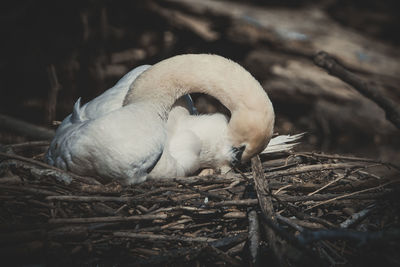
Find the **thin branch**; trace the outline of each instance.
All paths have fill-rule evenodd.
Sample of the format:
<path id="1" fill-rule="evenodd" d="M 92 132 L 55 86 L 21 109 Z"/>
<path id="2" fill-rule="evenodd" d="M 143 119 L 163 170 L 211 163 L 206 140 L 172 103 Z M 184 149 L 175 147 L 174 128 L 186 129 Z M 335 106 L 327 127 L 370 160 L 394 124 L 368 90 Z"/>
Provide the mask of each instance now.
<path id="1" fill-rule="evenodd" d="M 257 194 L 258 199 L 261 210 L 265 217 L 269 218 L 273 223 L 276 223 L 275 213 L 272 202 L 269 192 L 268 181 L 265 177 L 261 162 L 259 156 L 255 156 L 251 159 L 251 163 L 253 172 L 253 178 L 255 183 L 255 187 Z M 281 241 L 276 235 L 274 231 L 271 227 L 266 227 L 266 234 L 268 242 L 271 247 L 281 266 L 285 266 L 287 265 L 284 259 L 284 252 L 282 249 L 282 245 Z"/>
<path id="2" fill-rule="evenodd" d="M 270 179 L 278 177 L 285 176 L 294 175 L 309 172 L 314 172 L 327 170 L 342 169 L 350 169 L 360 167 L 365 167 L 365 165 L 358 163 L 335 163 L 331 164 L 327 163 L 329 164 L 323 164 L 309 165 L 298 167 L 293 168 L 289 170 L 283 171 L 278 171 L 271 173 L 266 174 L 267 179 Z"/>
<path id="3" fill-rule="evenodd" d="M 260 232 L 258 218 L 257 213 L 255 210 L 251 210 L 248 214 L 249 228 L 249 234 L 248 238 L 250 255 L 250 261 L 252 266 L 259 266 L 259 250 L 260 236 Z"/>
<path id="4" fill-rule="evenodd" d="M 101 183 L 92 178 L 88 177 L 83 177 L 76 174 L 59 169 L 53 166 L 47 164 L 43 162 L 35 160 L 21 156 L 13 154 L 6 153 L 0 152 L 0 157 L 13 159 L 25 162 L 39 166 L 43 168 L 49 169 L 62 173 L 63 175 L 67 175 L 72 177 L 73 178 L 86 184 L 96 185 L 100 185 Z"/>
<path id="5" fill-rule="evenodd" d="M 207 243 L 211 242 L 216 241 L 216 239 L 207 237 L 195 237 L 177 236 L 159 235 L 143 233 L 121 232 L 114 232 L 113 235 L 117 237 L 129 238 L 136 239 L 144 239 L 153 241 L 158 240 L 176 241 L 185 242 L 196 242 Z"/>
<path id="6" fill-rule="evenodd" d="M 49 129 L 32 124 L 12 117 L 6 115 L 0 114 L 0 129 L 6 130 L 23 136 L 37 140 L 49 140 L 53 138 L 55 133 L 54 130 Z"/>
<path id="7" fill-rule="evenodd" d="M 387 119 L 395 125 L 400 130 L 400 105 L 392 100 L 388 97 L 383 94 L 382 91 L 372 84 L 360 78 L 356 75 L 348 70 L 329 54 L 323 51 L 322 51 L 314 56 L 314 63 L 320 67 L 328 71 L 328 73 L 338 78 L 354 87 L 359 92 L 373 101 L 381 107 L 385 111 Z"/>
<path id="8" fill-rule="evenodd" d="M 100 217 L 78 218 L 62 218 L 50 219 L 49 222 L 51 224 L 69 224 L 90 223 L 94 223 L 115 222 L 119 222 L 140 221 L 153 220 L 162 219 L 166 219 L 170 217 L 172 217 L 168 214 L 146 214 L 144 215 L 137 215 L 125 217 L 126 216 L 120 216 Z"/>
<path id="9" fill-rule="evenodd" d="M 323 201 L 317 204 L 307 208 L 306 210 L 308 210 L 312 209 L 321 205 L 327 204 L 334 201 L 346 198 L 348 198 L 351 196 L 355 196 L 355 195 L 367 192 L 376 190 L 386 186 L 393 183 L 400 182 L 400 180 L 395 180 L 383 184 L 376 187 L 366 189 L 339 196 L 335 197 L 325 201 Z"/>

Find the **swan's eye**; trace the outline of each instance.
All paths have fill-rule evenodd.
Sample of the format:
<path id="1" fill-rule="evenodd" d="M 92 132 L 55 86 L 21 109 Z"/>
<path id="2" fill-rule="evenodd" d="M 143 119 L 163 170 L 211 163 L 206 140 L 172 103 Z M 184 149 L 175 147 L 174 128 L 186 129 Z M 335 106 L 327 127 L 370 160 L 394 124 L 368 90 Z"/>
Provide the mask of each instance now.
<path id="1" fill-rule="evenodd" d="M 232 156 L 231 165 L 234 166 L 235 166 L 240 163 L 242 156 L 243 153 L 246 147 L 245 145 L 241 145 L 243 146 L 236 147 L 232 147 Z"/>

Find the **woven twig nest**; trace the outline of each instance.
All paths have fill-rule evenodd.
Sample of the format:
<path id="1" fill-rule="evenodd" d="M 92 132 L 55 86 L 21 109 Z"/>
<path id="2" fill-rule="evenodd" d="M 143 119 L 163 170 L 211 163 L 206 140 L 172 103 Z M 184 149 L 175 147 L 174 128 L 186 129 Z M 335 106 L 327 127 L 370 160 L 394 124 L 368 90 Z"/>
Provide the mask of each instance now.
<path id="1" fill-rule="evenodd" d="M 399 203 L 396 199 L 399 171 L 395 165 L 360 158 L 308 153 L 289 153 L 266 159 L 253 158 L 251 165 L 224 175 L 199 176 L 151 181 L 128 187 L 115 182 L 104 184 L 91 177 L 82 177 L 50 167 L 40 161 L 48 145 L 44 141 L 3 147 L 0 157 L 0 202 L 0 252 L 3 263 L 19 265 L 23 264 L 112 266 L 131 265 L 256 265 L 267 261 L 271 265 L 343 265 L 352 266 L 367 263 L 394 264 L 399 263 Z"/>

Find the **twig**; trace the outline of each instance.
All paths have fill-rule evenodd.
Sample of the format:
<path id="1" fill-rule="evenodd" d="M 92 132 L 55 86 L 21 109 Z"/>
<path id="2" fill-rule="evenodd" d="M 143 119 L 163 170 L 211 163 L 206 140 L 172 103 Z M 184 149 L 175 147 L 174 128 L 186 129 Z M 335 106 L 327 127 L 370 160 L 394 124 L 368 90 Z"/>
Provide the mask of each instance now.
<path id="1" fill-rule="evenodd" d="M 301 232 L 305 229 L 303 227 L 297 224 L 291 220 L 279 214 L 276 214 L 277 219 L 283 222 L 300 232 Z"/>
<path id="2" fill-rule="evenodd" d="M 210 243 L 210 245 L 219 248 L 229 248 L 238 244 L 244 241 L 248 238 L 248 234 L 246 233 L 241 233 L 233 236 L 229 236 L 222 238 Z"/>
<path id="3" fill-rule="evenodd" d="M 122 232 L 114 232 L 113 235 L 117 237 L 120 237 L 137 239 L 158 240 L 176 241 L 187 242 L 196 242 L 207 243 L 211 242 L 216 241 L 216 239 L 207 237 L 195 237 L 177 236 L 159 235 L 143 233 Z"/>
<path id="4" fill-rule="evenodd" d="M 293 155 L 299 155 L 306 156 L 310 157 L 310 156 L 314 157 L 332 159 L 355 161 L 365 162 L 376 163 L 390 166 L 400 171 L 400 167 L 392 163 L 374 159 L 357 157 L 353 156 L 333 155 L 325 154 L 325 153 L 305 152 L 301 152 L 303 153 L 297 153 Z"/>
<path id="5" fill-rule="evenodd" d="M 307 208 L 304 210 L 309 210 L 319 206 L 322 205 L 327 204 L 336 200 L 338 200 L 346 198 L 362 193 L 371 191 L 376 190 L 393 183 L 400 182 L 400 180 L 395 180 L 383 184 L 376 187 L 366 189 L 358 191 L 343 195 L 335 197 L 331 199 L 324 201 L 321 202 L 317 204 Z"/>
<path id="6" fill-rule="evenodd" d="M 313 216 L 299 211 L 294 207 L 291 204 L 287 204 L 284 206 L 298 218 L 302 220 L 308 220 L 312 222 L 315 222 L 325 226 L 325 227 L 332 228 L 336 228 L 338 227 L 334 224 L 322 218 Z"/>
<path id="7" fill-rule="evenodd" d="M 343 81 L 351 85 L 362 94 L 370 99 L 380 106 L 386 113 L 387 119 L 395 125 L 400 130 L 400 110 L 399 105 L 386 96 L 377 88 L 370 83 L 363 80 L 353 73 L 348 70 L 343 66 L 329 54 L 323 51 L 314 56 L 314 60 L 315 64 L 327 70 L 329 74 L 339 78 Z"/>
<path id="8" fill-rule="evenodd" d="M 259 250 L 260 236 L 260 232 L 258 218 L 257 213 L 255 210 L 251 210 L 248 214 L 249 228 L 249 234 L 248 238 L 250 255 L 250 260 L 251 266 L 259 266 Z"/>
<path id="9" fill-rule="evenodd" d="M 322 262 L 320 258 L 316 253 L 309 249 L 301 242 L 295 237 L 281 228 L 274 222 L 269 218 L 262 213 L 261 212 L 261 217 L 266 224 L 272 229 L 281 237 L 292 245 L 299 250 L 304 252 L 307 257 L 306 260 L 309 262 L 304 266 L 323 266 Z"/>
<path id="10" fill-rule="evenodd" d="M 51 224 L 69 224 L 90 223 L 94 223 L 115 222 L 119 222 L 140 221 L 153 220 L 162 219 L 166 219 L 172 216 L 165 214 L 146 214 L 144 215 L 137 215 L 125 217 L 123 216 L 118 216 L 100 217 L 78 218 L 62 218 L 50 219 L 49 222 Z"/>
<path id="11" fill-rule="evenodd" d="M 54 196 L 52 195 L 45 198 L 50 201 L 55 201 L 76 202 L 114 202 L 125 203 L 130 202 L 136 198 L 134 197 L 123 197 L 103 196 L 74 196 L 70 195 Z"/>
<path id="12" fill-rule="evenodd" d="M 141 266 L 139 265 L 148 266 L 157 266 L 165 264 L 165 263 L 175 259 L 179 259 L 187 261 L 193 260 L 193 259 L 197 258 L 204 248 L 204 244 L 200 244 L 198 245 L 193 247 L 176 249 L 172 249 L 148 259 L 140 260 L 136 261 L 133 265 L 136 265 Z"/>
<path id="13" fill-rule="evenodd" d="M 179 183 L 181 182 L 175 179 L 173 180 L 185 188 L 189 189 L 189 190 L 193 191 L 202 195 L 210 198 L 214 198 L 219 200 L 223 200 L 226 198 L 219 195 L 207 192 L 205 192 L 197 188 L 195 188 L 189 185 L 183 184 L 185 183 Z"/>
<path id="14" fill-rule="evenodd" d="M 283 176 L 294 175 L 309 172 L 313 172 L 327 170 L 341 169 L 345 169 L 361 167 L 365 167 L 365 165 L 357 163 L 338 163 L 334 164 L 323 164 L 309 165 L 298 167 L 285 171 L 279 171 L 271 173 L 268 173 L 266 176 L 267 179 L 270 179 Z"/>
<path id="15" fill-rule="evenodd" d="M 333 184 L 345 178 L 349 175 L 349 172 L 348 172 L 344 175 L 342 175 L 335 179 L 329 182 L 320 188 L 308 194 L 308 196 L 311 196 L 319 192 Z"/>
<path id="16" fill-rule="evenodd" d="M 283 202 L 296 202 L 317 201 L 326 201 L 324 200 L 331 201 L 341 199 L 377 199 L 387 195 L 393 191 L 388 191 L 386 192 L 371 193 L 365 194 L 361 194 L 359 195 L 351 193 L 349 194 L 318 194 L 311 196 L 289 196 L 283 195 L 279 196 L 280 200 Z M 363 190 L 359 191 L 357 191 L 358 193 L 362 192 L 366 192 Z"/>
<path id="17" fill-rule="evenodd" d="M 209 202 L 208 201 L 207 206 L 214 207 L 233 206 L 254 206 L 258 204 L 258 199 L 242 199 L 240 200 L 229 200 L 218 202 Z"/>
<path id="18" fill-rule="evenodd" d="M 257 194 L 258 199 L 261 210 L 265 217 L 269 218 L 274 223 L 276 222 L 275 213 L 269 192 L 268 183 L 267 179 L 264 177 L 264 173 L 260 159 L 258 155 L 252 158 L 251 162 L 253 173 L 253 178 L 255 183 L 255 187 Z M 276 235 L 274 231 L 271 227 L 266 227 L 266 234 L 269 244 L 278 260 L 281 266 L 287 266 L 283 257 L 284 252 L 282 249 L 281 242 Z"/>
<path id="19" fill-rule="evenodd" d="M 75 179 L 84 183 L 94 185 L 100 185 L 101 183 L 92 178 L 88 177 L 83 177 L 70 172 L 67 172 L 63 170 L 59 169 L 55 167 L 39 161 L 28 158 L 22 156 L 11 154 L 0 152 L 0 157 L 9 158 L 26 162 L 39 166 L 43 168 L 50 169 L 61 173 L 64 175 L 66 175 L 70 176 Z"/>
<path id="20" fill-rule="evenodd" d="M 29 186 L 31 187 L 19 186 L 14 186 L 0 185 L 0 190 L 12 190 L 14 191 L 40 195 L 47 196 L 52 196 L 58 193 L 56 193 L 56 192 L 43 189 L 36 188 Z"/>
<path id="21" fill-rule="evenodd" d="M 53 138 L 55 133 L 53 130 L 42 127 L 8 116 L 0 114 L 0 128 L 4 130 L 11 131 L 14 133 L 19 134 L 26 137 L 38 140 L 49 140 Z"/>
<path id="22" fill-rule="evenodd" d="M 231 266 L 242 266 L 242 263 L 221 250 L 212 246 L 207 246 L 206 248 L 205 246 L 205 251 L 207 251 L 219 258 L 223 261 L 227 263 Z"/>
<path id="23" fill-rule="evenodd" d="M 7 145 L 5 146 L 6 148 L 17 149 L 23 149 L 38 146 L 47 146 L 51 143 L 48 141 L 28 141 L 30 142 L 26 142 L 20 143 Z"/>
<path id="24" fill-rule="evenodd" d="M 371 205 L 370 205 L 366 208 L 352 215 L 347 219 L 340 224 L 340 228 L 345 229 L 349 228 L 350 226 L 363 219 L 374 209 L 375 205 L 373 204 Z"/>

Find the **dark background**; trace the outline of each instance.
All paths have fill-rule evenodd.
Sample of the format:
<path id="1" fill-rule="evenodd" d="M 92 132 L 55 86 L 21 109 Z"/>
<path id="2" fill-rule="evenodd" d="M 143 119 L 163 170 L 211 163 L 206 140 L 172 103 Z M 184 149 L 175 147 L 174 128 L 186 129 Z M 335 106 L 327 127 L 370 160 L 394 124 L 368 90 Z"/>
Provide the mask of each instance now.
<path id="1" fill-rule="evenodd" d="M 50 128 L 53 120 L 61 120 L 71 112 L 73 104 L 80 96 L 85 103 L 109 88 L 128 71 L 141 64 L 153 64 L 165 58 L 184 53 L 216 53 L 239 62 L 259 80 L 270 95 L 277 113 L 276 132 L 283 134 L 307 131 L 302 149 L 354 154 L 394 161 L 398 159 L 398 130 L 385 120 L 383 112 L 372 102 L 365 99 L 344 83 L 330 87 L 329 82 L 314 82 L 315 75 L 306 72 L 285 74 L 283 79 L 280 75 L 298 63 L 307 66 L 317 74 L 328 76 L 323 70 L 313 67 L 309 56 L 321 48 L 313 46 L 313 33 L 319 36 L 333 36 L 334 32 L 322 25 L 307 25 L 309 18 L 304 15 L 304 28 L 310 39 L 307 43 L 300 44 L 276 37 L 276 30 L 290 18 L 290 14 L 302 14 L 311 10 L 318 10 L 326 16 L 325 20 L 351 35 L 333 37 L 347 39 L 355 33 L 354 43 L 371 52 L 383 53 L 394 60 L 400 58 L 397 52 L 400 44 L 400 26 L 396 1 L 357 1 L 341 0 L 319 1 L 266 1 L 260 0 L 223 2 L 227 9 L 247 7 L 249 16 L 236 18 L 229 16 L 229 11 L 199 10 L 181 1 L 11 1 L 2 4 L 0 15 L 1 38 L 0 47 L 0 113 L 32 123 Z M 397 101 L 400 95 L 397 87 L 400 71 L 395 64 L 384 63 L 371 70 L 372 63 L 353 62 L 345 59 L 351 69 L 367 80 L 377 83 L 387 96 Z M 276 10 L 289 16 L 274 21 L 264 29 L 251 15 L 251 10 Z M 218 35 L 213 37 L 195 31 L 191 27 L 176 21 L 180 13 L 197 21 L 206 22 L 210 31 Z M 55 74 L 59 87 L 55 112 L 48 112 L 49 95 L 52 89 L 49 73 Z M 28 139 L 0 126 L 0 143 L 22 142 Z M 204 106 L 204 98 L 196 96 L 200 110 L 209 111 L 221 110 L 212 101 Z M 340 58 L 347 50 L 342 47 L 334 47 L 329 50 Z M 345 102 L 338 94 L 352 91 Z"/>

